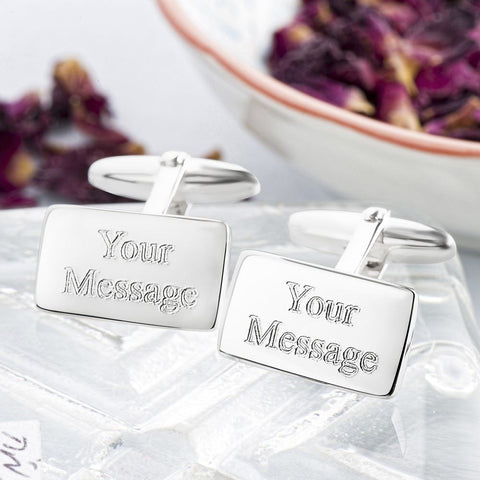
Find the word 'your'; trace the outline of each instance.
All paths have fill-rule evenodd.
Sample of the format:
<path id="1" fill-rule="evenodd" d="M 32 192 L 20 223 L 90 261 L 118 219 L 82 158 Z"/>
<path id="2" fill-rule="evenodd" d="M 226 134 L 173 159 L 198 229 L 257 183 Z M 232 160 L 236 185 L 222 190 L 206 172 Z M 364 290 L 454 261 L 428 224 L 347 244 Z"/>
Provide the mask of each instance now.
<path id="1" fill-rule="evenodd" d="M 128 232 L 124 231 L 116 231 L 101 229 L 97 231 L 101 236 L 105 244 L 106 249 L 103 258 L 110 259 L 116 259 L 119 255 L 123 260 L 130 261 L 140 261 L 146 263 L 168 264 L 168 257 L 169 253 L 174 251 L 173 245 L 169 244 L 161 244 L 149 242 L 137 242 L 133 240 L 124 239 Z"/>

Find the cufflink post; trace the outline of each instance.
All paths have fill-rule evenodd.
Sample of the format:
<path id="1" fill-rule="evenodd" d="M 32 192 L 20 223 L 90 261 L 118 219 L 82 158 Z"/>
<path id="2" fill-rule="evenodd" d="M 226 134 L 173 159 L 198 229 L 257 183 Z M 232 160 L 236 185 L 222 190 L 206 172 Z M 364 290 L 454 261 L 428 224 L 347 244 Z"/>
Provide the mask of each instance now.
<path id="1" fill-rule="evenodd" d="M 452 258 L 457 251 L 453 238 L 444 230 L 413 221 L 392 217 L 387 209 L 376 207 L 370 207 L 360 213 L 347 211 L 321 210 L 298 212 L 292 215 L 289 220 L 289 230 L 292 242 L 329 253 L 342 254 L 335 268 L 345 273 L 359 274 L 380 279 L 387 263 L 439 263 Z"/>
<path id="2" fill-rule="evenodd" d="M 235 202 L 254 196 L 260 191 L 260 185 L 255 176 L 241 166 L 222 161 L 199 158 L 193 158 L 185 152 L 170 151 L 160 156 L 127 156 L 111 157 L 99 160 L 92 164 L 88 173 L 89 182 L 96 187 L 113 194 L 147 202 L 142 213 L 185 215 L 191 204 L 202 203 Z"/>

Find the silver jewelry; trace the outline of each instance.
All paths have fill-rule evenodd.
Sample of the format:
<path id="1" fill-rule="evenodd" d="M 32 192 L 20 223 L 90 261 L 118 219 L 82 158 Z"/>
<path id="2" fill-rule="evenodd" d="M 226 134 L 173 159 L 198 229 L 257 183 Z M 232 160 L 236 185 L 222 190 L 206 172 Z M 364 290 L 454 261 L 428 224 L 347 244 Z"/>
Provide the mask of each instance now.
<path id="1" fill-rule="evenodd" d="M 255 195 L 259 190 L 259 183 L 253 175 L 240 166 L 207 159 L 194 159 L 182 152 L 168 152 L 161 156 L 135 156 L 113 157 L 97 161 L 89 169 L 89 181 L 95 186 L 115 194 L 146 201 L 143 213 L 126 212 L 87 207 L 57 205 L 49 208 L 45 217 L 38 263 L 35 299 L 40 308 L 60 312 L 167 327 L 199 330 L 212 329 L 216 322 L 220 300 L 228 271 L 227 266 L 229 254 L 229 227 L 221 221 L 188 217 L 184 216 L 190 204 L 224 201 L 236 201 Z"/>
<path id="2" fill-rule="evenodd" d="M 233 277 L 218 347 L 224 354 L 260 365 L 295 374 L 340 388 L 380 397 L 391 397 L 400 383 L 416 317 L 417 297 L 413 289 L 379 280 L 387 262 L 433 263 L 444 261 L 455 255 L 455 244 L 451 236 L 442 230 L 411 221 L 391 217 L 387 209 L 371 207 L 361 214 L 343 211 L 308 211 L 291 215 L 289 226 L 292 240 L 306 246 L 343 254 L 334 269 L 328 268 L 262 252 L 248 251 L 242 253 Z"/>

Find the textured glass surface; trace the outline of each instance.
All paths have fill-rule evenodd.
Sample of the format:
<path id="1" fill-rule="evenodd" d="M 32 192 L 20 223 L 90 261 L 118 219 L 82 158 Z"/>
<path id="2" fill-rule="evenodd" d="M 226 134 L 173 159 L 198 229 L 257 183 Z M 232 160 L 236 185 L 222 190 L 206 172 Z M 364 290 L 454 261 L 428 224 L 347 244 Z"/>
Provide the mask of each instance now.
<path id="1" fill-rule="evenodd" d="M 413 287 L 420 295 L 420 308 L 407 371 L 400 393 L 391 400 L 376 399 L 336 390 L 310 381 L 221 358 L 216 352 L 216 332 L 183 332 L 117 322 L 72 317 L 36 310 L 33 297 L 36 255 L 44 209 L 2 212 L 0 216 L 0 420 L 37 420 L 41 421 L 44 479 L 102 480 L 109 479 L 307 479 L 478 479 L 480 468 L 480 443 L 479 336 L 458 259 L 439 265 L 389 267 L 384 279 Z M 232 227 L 233 242 L 232 267 L 241 249 L 254 248 L 332 266 L 336 258 L 292 245 L 288 240 L 287 221 L 289 214 L 305 208 L 262 206 L 246 202 L 235 206 L 195 208 L 193 215 L 226 220 Z"/>

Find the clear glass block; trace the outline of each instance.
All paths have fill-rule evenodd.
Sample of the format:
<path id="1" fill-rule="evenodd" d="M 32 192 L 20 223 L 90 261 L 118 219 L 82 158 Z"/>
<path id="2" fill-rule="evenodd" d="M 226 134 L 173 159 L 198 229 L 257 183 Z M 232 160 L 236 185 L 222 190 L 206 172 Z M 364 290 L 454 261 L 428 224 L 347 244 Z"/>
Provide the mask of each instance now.
<path id="1" fill-rule="evenodd" d="M 458 258 L 439 265 L 391 265 L 383 279 L 413 287 L 420 296 L 419 313 L 405 379 L 396 398 L 385 400 L 347 393 L 303 379 L 222 358 L 216 351 L 216 332 L 184 332 L 118 322 L 69 316 L 37 310 L 33 301 L 36 257 L 44 208 L 0 212 L 0 406 L 3 421 L 39 420 L 41 424 L 44 478 L 81 480 L 128 479 L 306 479 L 394 479 L 477 480 L 480 472 L 480 419 L 479 358 L 480 332 L 473 313 Z M 336 257 L 293 245 L 288 239 L 287 222 L 289 214 L 306 208 L 264 205 L 246 202 L 234 206 L 193 208 L 193 215 L 226 220 L 232 227 L 232 268 L 240 251 L 246 248 L 263 250 L 333 267 Z M 140 209 L 138 205 L 118 206 L 114 208 Z"/>

